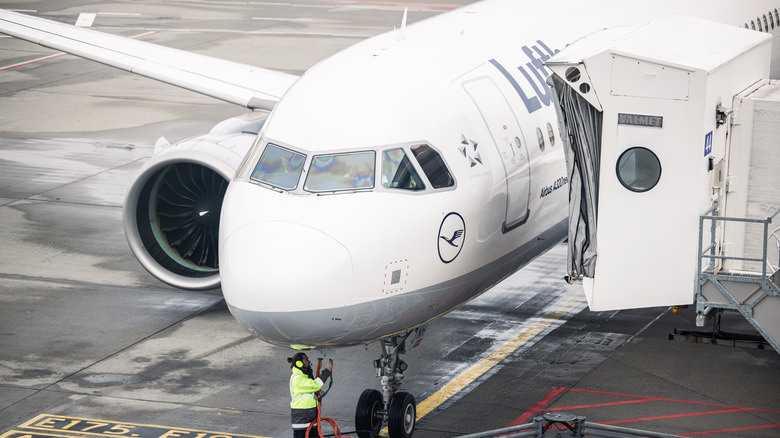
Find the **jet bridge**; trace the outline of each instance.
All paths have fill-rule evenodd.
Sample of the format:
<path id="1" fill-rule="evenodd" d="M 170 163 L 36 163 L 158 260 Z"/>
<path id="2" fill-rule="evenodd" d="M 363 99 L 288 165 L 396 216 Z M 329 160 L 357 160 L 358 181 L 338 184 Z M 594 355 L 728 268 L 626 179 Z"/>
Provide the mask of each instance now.
<path id="1" fill-rule="evenodd" d="M 768 81 L 771 53 L 771 36 L 761 32 L 675 15 L 643 26 L 607 29 L 574 42 L 546 63 L 553 72 L 549 80 L 559 104 L 559 118 L 566 148 L 570 184 L 568 280 L 582 282 L 591 311 L 696 304 L 700 319 L 715 309 L 739 310 L 780 353 L 780 303 L 777 244 L 780 234 L 777 217 L 780 198 L 780 84 Z"/>

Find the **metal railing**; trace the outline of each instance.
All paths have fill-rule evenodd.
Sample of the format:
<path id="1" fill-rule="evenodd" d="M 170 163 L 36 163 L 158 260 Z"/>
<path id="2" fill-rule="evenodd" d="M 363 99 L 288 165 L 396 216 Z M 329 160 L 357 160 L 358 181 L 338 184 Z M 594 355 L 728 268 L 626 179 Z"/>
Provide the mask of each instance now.
<path id="1" fill-rule="evenodd" d="M 717 199 L 713 204 L 699 219 L 699 254 L 697 272 L 702 273 L 702 259 L 705 258 L 711 259 L 708 267 L 714 267 L 714 263 L 715 259 L 760 262 L 762 266 L 761 276 L 766 278 L 767 274 L 768 238 L 769 236 L 769 225 L 780 212 L 780 207 L 771 215 L 765 219 L 754 219 L 718 216 L 715 215 L 719 206 Z M 762 258 L 757 258 L 716 255 L 717 244 L 716 241 L 716 226 L 718 221 L 729 222 L 759 223 L 763 224 L 763 235 Z M 703 233 L 705 220 L 711 220 L 710 235 L 710 244 L 707 248 L 703 248 Z"/>
<path id="2" fill-rule="evenodd" d="M 590 422 L 585 421 L 585 417 L 562 412 L 550 412 L 543 415 L 534 417 L 531 423 L 478 433 L 461 436 L 458 438 L 484 438 L 499 437 L 503 438 L 532 437 L 542 438 L 549 431 L 557 437 L 573 437 L 577 438 L 590 437 L 622 438 L 635 437 L 666 438 L 679 438 L 681 436 L 642 430 Z"/>
<path id="3" fill-rule="evenodd" d="M 771 215 L 764 219 L 753 219 L 715 216 L 719 206 L 716 200 L 712 206 L 699 218 L 699 242 L 698 247 L 699 253 L 697 270 L 696 295 L 697 326 L 702 327 L 707 316 L 714 309 L 726 309 L 739 311 L 776 351 L 780 354 L 780 339 L 773 335 L 754 319 L 754 309 L 768 297 L 780 298 L 780 289 L 767 274 L 769 225 L 780 212 L 780 207 Z M 762 258 L 728 256 L 715 253 L 718 249 L 716 241 L 716 226 L 718 221 L 727 222 L 738 222 L 763 224 Z M 737 273 L 721 272 L 715 266 L 715 260 L 735 260 L 761 263 L 761 272 L 756 274 L 741 272 Z M 748 298 L 738 299 L 728 288 L 728 283 L 748 283 L 760 286 L 755 292 L 759 295 L 751 294 Z M 727 302 L 715 301 L 710 301 L 704 296 L 702 289 L 709 281 Z M 703 248 L 704 234 L 704 220 L 711 220 L 710 233 L 710 242 L 709 247 Z M 709 263 L 703 271 L 702 259 L 710 259 Z M 770 277 L 775 272 L 769 272 Z"/>

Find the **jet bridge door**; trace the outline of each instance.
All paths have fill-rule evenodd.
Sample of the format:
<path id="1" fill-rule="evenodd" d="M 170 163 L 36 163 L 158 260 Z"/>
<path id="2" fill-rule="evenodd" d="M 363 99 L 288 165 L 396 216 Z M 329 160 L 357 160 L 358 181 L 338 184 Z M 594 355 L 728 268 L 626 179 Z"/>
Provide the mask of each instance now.
<path id="1" fill-rule="evenodd" d="M 506 232 L 523 224 L 528 218 L 530 212 L 529 208 L 530 194 L 530 169 L 528 149 L 520 126 L 515 115 L 506 99 L 491 79 L 487 78 L 482 78 L 463 83 L 463 88 L 469 95 L 479 111 L 502 161 L 506 176 L 507 194 L 506 217 L 502 231 Z"/>

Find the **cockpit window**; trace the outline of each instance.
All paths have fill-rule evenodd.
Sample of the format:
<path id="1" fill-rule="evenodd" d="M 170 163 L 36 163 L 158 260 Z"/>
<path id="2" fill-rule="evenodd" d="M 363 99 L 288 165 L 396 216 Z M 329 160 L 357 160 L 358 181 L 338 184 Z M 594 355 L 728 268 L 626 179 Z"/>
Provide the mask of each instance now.
<path id="1" fill-rule="evenodd" d="M 435 189 L 454 186 L 454 181 L 440 154 L 428 145 L 418 145 L 411 148 L 415 157 L 418 161 L 423 171 Z"/>
<path id="2" fill-rule="evenodd" d="M 424 190 L 425 187 L 406 154 L 402 148 L 397 148 L 384 151 L 382 158 L 382 186 L 386 188 L 412 190 Z"/>
<path id="3" fill-rule="evenodd" d="M 374 188 L 375 151 L 354 153 L 319 155 L 313 157 L 304 187 L 305 190 L 315 192 L 366 189 Z"/>
<path id="4" fill-rule="evenodd" d="M 294 190 L 297 186 L 307 156 L 272 144 L 267 144 L 251 176 L 251 179 L 262 182 L 287 190 Z"/>

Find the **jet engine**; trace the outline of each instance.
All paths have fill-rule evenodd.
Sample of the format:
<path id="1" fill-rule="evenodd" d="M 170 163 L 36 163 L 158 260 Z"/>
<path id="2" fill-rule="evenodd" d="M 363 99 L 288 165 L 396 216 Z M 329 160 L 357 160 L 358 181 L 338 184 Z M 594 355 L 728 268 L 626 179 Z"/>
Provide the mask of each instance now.
<path id="1" fill-rule="evenodd" d="M 133 253 L 146 270 L 163 282 L 182 289 L 200 290 L 217 288 L 220 284 L 218 248 L 219 244 L 218 233 L 222 202 L 228 185 L 240 163 L 255 140 L 266 119 L 266 114 L 250 113 L 244 116 L 228 119 L 215 126 L 208 134 L 188 139 L 172 145 L 162 137 L 157 141 L 154 155 L 141 169 L 126 193 L 123 215 L 125 234 Z"/>

